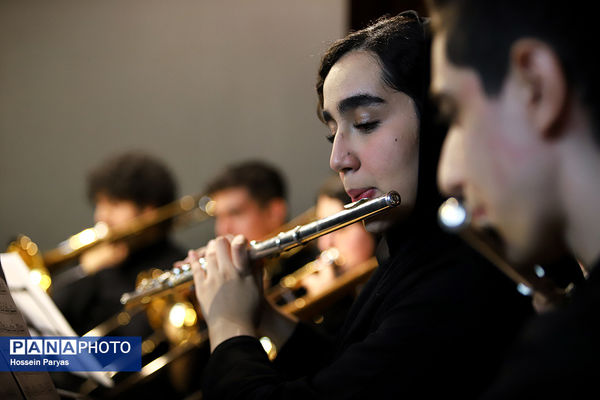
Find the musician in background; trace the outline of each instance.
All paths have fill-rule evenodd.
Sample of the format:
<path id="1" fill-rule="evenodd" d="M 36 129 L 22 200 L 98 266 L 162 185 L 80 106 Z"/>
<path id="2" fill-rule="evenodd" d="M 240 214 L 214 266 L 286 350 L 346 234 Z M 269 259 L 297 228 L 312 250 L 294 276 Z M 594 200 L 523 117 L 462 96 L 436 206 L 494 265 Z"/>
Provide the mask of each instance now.
<path id="1" fill-rule="evenodd" d="M 186 253 L 173 243 L 169 237 L 170 223 L 166 222 L 140 233 L 130 240 L 100 244 L 83 253 L 78 266 L 57 277 L 53 291 L 54 300 L 76 332 L 81 335 L 117 314 L 122 308 L 119 296 L 135 288 L 137 275 L 141 272 L 153 268 L 165 268 Z M 125 228 L 133 219 L 145 215 L 151 215 L 160 207 L 174 201 L 176 197 L 176 184 L 172 174 L 165 164 L 156 157 L 139 152 L 128 152 L 107 159 L 89 172 L 87 184 L 88 196 L 94 207 L 94 222 L 106 224 L 109 229 Z M 148 336 L 152 331 L 143 314 L 139 314 L 128 324 L 113 331 L 112 335 Z"/>
<path id="2" fill-rule="evenodd" d="M 315 296 L 328 291 L 338 278 L 344 274 L 368 263 L 375 266 L 377 262 L 374 257 L 375 251 L 375 235 L 367 231 L 361 221 L 349 226 L 318 238 L 317 243 L 321 255 L 316 261 L 318 271 L 303 278 L 301 284 L 309 296 Z M 351 199 L 345 191 L 341 179 L 336 175 L 331 175 L 321 186 L 318 193 L 315 212 L 317 220 L 344 210 L 344 205 L 351 203 Z M 313 320 L 323 327 L 327 332 L 336 333 L 341 327 L 352 304 L 362 285 L 360 285 L 325 310 Z"/>
<path id="3" fill-rule="evenodd" d="M 282 173 L 275 166 L 263 161 L 249 160 L 229 165 L 206 185 L 205 191 L 214 202 L 214 208 L 212 212 L 215 218 L 215 236 L 233 235 L 242 234 L 250 240 L 261 240 L 280 232 L 288 217 L 287 187 Z M 315 259 L 318 253 L 314 245 L 310 245 L 298 251 L 272 260 L 267 267 L 266 285 L 271 286 L 277 284 L 279 280 L 307 263 Z"/>
<path id="4" fill-rule="evenodd" d="M 233 235 L 242 234 L 250 240 L 261 240 L 279 232 L 287 221 L 288 213 L 287 188 L 283 174 L 273 165 L 264 161 L 254 160 L 248 160 L 228 165 L 206 184 L 204 191 L 212 200 L 207 211 L 214 216 L 214 229 L 216 235 Z M 277 285 L 282 278 L 315 259 L 318 255 L 318 249 L 313 244 L 265 262 L 263 281 L 265 288 Z M 176 360 L 172 366 L 172 371 L 176 371 L 176 380 L 186 383 L 175 385 L 189 387 L 199 383 L 198 372 L 203 369 L 209 356 L 206 346 L 186 359 Z M 188 261 L 180 261 L 177 266 Z"/>
<path id="5" fill-rule="evenodd" d="M 362 223 L 357 223 L 318 238 L 317 243 L 320 252 L 330 249 L 336 249 L 339 254 L 335 262 L 330 264 L 329 272 L 315 274 L 305 285 L 309 293 L 318 291 L 322 285 L 326 285 L 329 279 L 320 280 L 320 276 L 327 275 L 335 277 L 340 275 L 369 260 L 373 257 L 375 249 L 375 236 L 366 230 Z M 315 215 L 318 220 L 334 214 L 343 210 L 345 205 L 351 203 L 351 199 L 345 191 L 339 176 L 333 175 L 326 180 L 321 187 L 317 198 Z"/>
<path id="6" fill-rule="evenodd" d="M 579 260 L 587 273 L 586 280 L 575 287 L 568 304 L 539 316 L 527 326 L 485 399 L 520 399 L 599 398 L 600 314 L 600 215 L 598 208 L 600 197 L 600 126 L 598 60 L 594 50 L 597 17 L 584 1 L 564 2 L 552 0 L 510 1 L 455 1 L 429 0 L 434 25 L 432 88 L 449 120 L 450 128 L 440 163 L 440 186 L 447 194 L 462 197 L 472 214 L 472 225 L 499 233 L 507 257 L 518 266 L 557 260 L 566 250 Z"/>
<path id="7" fill-rule="evenodd" d="M 364 221 L 367 230 L 382 236 L 377 249 L 379 266 L 360 293 L 335 341 L 326 340 L 310 327 L 276 310 L 264 301 L 258 279 L 248 259 L 247 242 L 243 236 L 217 238 L 206 245 L 203 263 L 192 262 L 195 289 L 208 327 L 212 354 L 204 372 L 203 399 L 243 398 L 248 399 L 351 399 L 476 398 L 497 371 L 503 354 L 523 322 L 532 312 L 530 300 L 517 293 L 512 282 L 455 236 L 443 232 L 435 220 L 440 200 L 436 187 L 435 175 L 443 133 L 435 127 L 434 111 L 427 102 L 429 62 L 428 23 L 413 12 L 405 12 L 395 17 L 386 18 L 335 42 L 322 59 L 317 82 L 319 114 L 326 126 L 332 145 L 329 166 L 339 174 L 352 201 L 378 197 L 394 190 L 401 195 L 402 205 Z M 258 339 L 262 334 L 271 337 L 279 351 L 274 361 L 270 362 Z"/>

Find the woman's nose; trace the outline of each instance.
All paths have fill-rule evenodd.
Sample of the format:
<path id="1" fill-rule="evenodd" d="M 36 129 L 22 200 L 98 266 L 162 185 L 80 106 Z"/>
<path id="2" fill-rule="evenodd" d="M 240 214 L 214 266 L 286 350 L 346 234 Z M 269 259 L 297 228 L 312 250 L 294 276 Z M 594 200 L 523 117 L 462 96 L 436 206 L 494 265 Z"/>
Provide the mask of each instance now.
<path id="1" fill-rule="evenodd" d="M 353 170 L 357 170 L 360 166 L 360 161 L 347 134 L 340 130 L 339 129 L 335 136 L 330 157 L 330 166 L 335 172 L 342 173 Z"/>

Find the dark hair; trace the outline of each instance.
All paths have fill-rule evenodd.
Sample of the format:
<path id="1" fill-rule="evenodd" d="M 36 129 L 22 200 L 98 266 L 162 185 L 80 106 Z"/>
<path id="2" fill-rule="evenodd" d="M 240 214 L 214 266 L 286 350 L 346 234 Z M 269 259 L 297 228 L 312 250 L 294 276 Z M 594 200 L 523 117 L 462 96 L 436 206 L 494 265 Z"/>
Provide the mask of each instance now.
<path id="1" fill-rule="evenodd" d="M 264 162 L 251 160 L 229 166 L 210 182 L 209 182 L 204 192 L 210 195 L 223 190 L 233 188 L 245 188 L 253 199 L 261 206 L 265 206 L 270 201 L 277 198 L 286 199 L 286 187 L 282 175 L 275 167 Z"/>
<path id="2" fill-rule="evenodd" d="M 335 199 L 339 200 L 343 205 L 347 204 L 351 202 L 351 198 L 346 192 L 343 185 L 342 181 L 338 175 L 331 175 L 323 182 L 318 192 L 318 196 L 324 196 Z"/>
<path id="3" fill-rule="evenodd" d="M 377 57 L 382 69 L 382 79 L 386 85 L 411 97 L 416 106 L 419 119 L 419 177 L 417 198 L 414 216 L 420 220 L 426 219 L 433 224 L 437 223 L 435 211 L 441 202 L 441 197 L 437 188 L 436 180 L 437 166 L 446 127 L 439 124 L 439 119 L 435 118 L 437 111 L 429 95 L 431 38 L 428 19 L 422 18 L 414 11 L 409 10 L 392 17 L 383 17 L 367 28 L 354 32 L 335 42 L 323 56 L 319 70 L 316 87 L 319 98 L 318 111 L 322 121 L 323 93 L 323 84 L 333 65 L 346 54 L 357 50 L 369 51 Z"/>
<path id="4" fill-rule="evenodd" d="M 322 121 L 323 95 L 323 84 L 332 67 L 345 55 L 353 51 L 364 50 L 374 54 L 380 63 L 383 72 L 382 79 L 389 87 L 405 93 L 412 98 L 417 107 L 419 116 L 424 100 L 427 96 L 429 77 L 429 56 L 428 35 L 425 28 L 427 20 L 420 18 L 415 11 L 407 11 L 393 17 L 382 17 L 373 24 L 361 30 L 353 32 L 345 37 L 334 42 L 324 55 L 320 65 L 316 87 L 319 98 L 318 111 Z"/>
<path id="5" fill-rule="evenodd" d="M 108 159 L 88 174 L 88 198 L 94 203 L 97 195 L 101 193 L 116 199 L 133 201 L 137 205 L 141 207 L 148 206 L 160 207 L 174 201 L 176 197 L 176 186 L 174 178 L 165 164 L 153 156 L 139 152 L 128 152 Z"/>
<path id="6" fill-rule="evenodd" d="M 459 0 L 427 0 L 428 7 L 438 16 L 435 29 L 444 31 L 447 35 L 446 52 L 448 58 L 453 64 L 474 69 L 480 76 L 484 89 L 488 95 L 498 94 L 508 73 L 510 50 L 514 42 L 520 38 L 529 37 L 544 41 L 553 49 L 559 58 L 570 89 L 579 95 L 583 103 L 589 107 L 595 130 L 597 142 L 600 143 L 599 120 L 600 110 L 594 96 L 599 91 L 598 64 L 595 52 L 595 40 L 593 27 L 597 24 L 595 12 L 586 11 L 588 4 L 580 1 L 566 3 L 555 0 L 503 1 Z"/>

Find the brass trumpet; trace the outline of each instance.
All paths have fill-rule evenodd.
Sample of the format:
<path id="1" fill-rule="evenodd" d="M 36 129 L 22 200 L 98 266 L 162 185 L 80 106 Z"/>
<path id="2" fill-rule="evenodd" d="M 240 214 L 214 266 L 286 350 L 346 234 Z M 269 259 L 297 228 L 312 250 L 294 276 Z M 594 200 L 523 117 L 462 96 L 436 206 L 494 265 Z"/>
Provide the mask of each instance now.
<path id="1" fill-rule="evenodd" d="M 37 245 L 28 237 L 24 235 L 19 235 L 16 240 L 9 244 L 7 251 L 12 252 L 18 252 L 30 269 L 31 280 L 47 292 L 51 285 L 51 276 L 50 271 L 55 270 L 67 262 L 76 258 L 85 251 L 99 244 L 133 239 L 145 231 L 169 220 L 173 221 L 176 227 L 184 226 L 193 222 L 200 222 L 210 217 L 209 206 L 211 199 L 204 195 L 187 195 L 177 200 L 158 208 L 155 212 L 135 218 L 123 228 L 109 230 L 106 224 L 99 222 L 94 227 L 85 229 L 62 242 L 54 249 L 41 253 Z"/>
<path id="2" fill-rule="evenodd" d="M 515 267 L 507 262 L 495 241 L 484 232 L 476 230 L 470 226 L 470 215 L 461 202 L 455 198 L 449 198 L 438 208 L 438 219 L 442 227 L 448 231 L 459 234 L 465 241 L 489 260 L 506 275 L 517 284 L 517 290 L 524 295 L 529 295 L 536 292 L 541 294 L 552 303 L 558 304 L 564 302 L 573 285 L 569 285 L 566 289 L 559 288 L 546 274 L 540 265 Z"/>
<path id="3" fill-rule="evenodd" d="M 356 202 L 346 205 L 344 210 L 325 218 L 282 232 L 270 239 L 250 242 L 248 251 L 250 260 L 254 260 L 282 253 L 303 245 L 310 241 L 361 220 L 371 217 L 401 204 L 400 195 L 394 190 L 385 195 L 372 199 L 362 199 Z M 153 297 L 164 294 L 172 290 L 181 289 L 191 285 L 193 276 L 189 263 L 161 274 L 157 279 L 148 281 L 141 285 L 133 292 L 122 294 L 121 303 L 127 306 L 149 303 Z"/>
<path id="4" fill-rule="evenodd" d="M 325 260 L 325 265 L 331 266 L 337 264 L 339 257 L 339 249 L 332 247 L 321 252 L 318 258 L 308 263 L 282 278 L 277 285 L 268 288 L 267 297 L 276 302 L 278 299 L 288 297 L 286 300 L 294 300 L 289 298 L 289 297 L 293 297 L 292 291 L 300 288 L 302 284 L 302 280 L 308 276 L 318 272 L 322 269 L 324 263 L 319 261 Z"/>
<path id="5" fill-rule="evenodd" d="M 159 208 L 150 214 L 145 214 L 134 219 L 123 228 L 115 229 L 110 229 L 103 223 L 97 223 L 94 227 L 86 229 L 70 237 L 64 241 L 56 248 L 43 253 L 43 258 L 46 265 L 51 268 L 57 266 L 75 258 L 85 251 L 101 243 L 113 242 L 130 239 L 146 230 L 172 219 L 176 225 L 183 225 L 191 221 L 200 222 L 206 219 L 211 215 L 207 212 L 207 206 L 211 199 L 204 195 L 188 195 Z"/>

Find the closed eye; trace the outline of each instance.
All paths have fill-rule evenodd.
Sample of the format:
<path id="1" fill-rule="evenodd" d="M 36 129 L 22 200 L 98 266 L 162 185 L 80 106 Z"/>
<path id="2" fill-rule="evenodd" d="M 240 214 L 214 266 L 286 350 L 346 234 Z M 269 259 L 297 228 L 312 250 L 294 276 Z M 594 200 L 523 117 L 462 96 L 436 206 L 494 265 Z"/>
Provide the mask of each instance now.
<path id="1" fill-rule="evenodd" d="M 363 123 L 358 124 L 354 124 L 354 128 L 355 128 L 362 131 L 366 133 L 372 132 L 374 130 L 380 125 L 380 121 L 378 120 L 374 120 L 376 121 L 371 121 Z"/>

